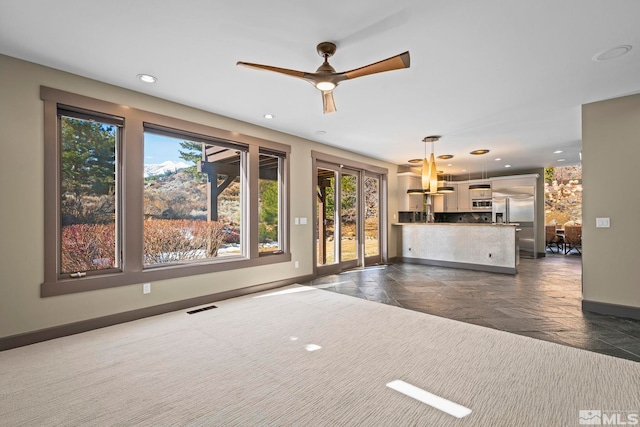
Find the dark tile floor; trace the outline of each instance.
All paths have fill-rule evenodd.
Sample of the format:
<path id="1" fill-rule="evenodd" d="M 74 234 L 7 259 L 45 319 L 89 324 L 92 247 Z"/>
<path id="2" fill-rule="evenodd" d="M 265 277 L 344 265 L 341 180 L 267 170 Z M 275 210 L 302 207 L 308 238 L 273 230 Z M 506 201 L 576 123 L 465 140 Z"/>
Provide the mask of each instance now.
<path id="1" fill-rule="evenodd" d="M 305 284 L 326 290 L 487 327 L 640 362 L 640 321 L 582 312 L 581 307 L 581 257 L 577 255 L 547 254 L 546 258 L 522 259 L 516 276 L 456 269 L 399 263 L 386 266 L 376 266 L 347 271 L 340 274 L 321 277 Z"/>

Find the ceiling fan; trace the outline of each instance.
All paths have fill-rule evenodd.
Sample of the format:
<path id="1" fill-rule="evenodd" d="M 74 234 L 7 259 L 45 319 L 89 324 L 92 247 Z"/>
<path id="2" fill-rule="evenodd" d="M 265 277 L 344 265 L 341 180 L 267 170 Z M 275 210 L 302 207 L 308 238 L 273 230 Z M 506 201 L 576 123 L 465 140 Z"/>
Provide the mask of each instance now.
<path id="1" fill-rule="evenodd" d="M 320 56 L 324 58 L 323 64 L 317 69 L 315 73 L 311 73 L 276 67 L 266 65 L 243 62 L 237 62 L 236 66 L 242 66 L 255 69 L 271 71 L 299 78 L 309 82 L 322 92 L 323 106 L 323 113 L 329 113 L 336 111 L 333 95 L 333 90 L 340 82 L 372 74 L 410 67 L 410 56 L 408 51 L 403 53 L 372 64 L 345 72 L 336 72 L 334 68 L 329 64 L 328 60 L 336 51 L 336 45 L 331 42 L 323 42 L 317 45 L 317 51 Z"/>

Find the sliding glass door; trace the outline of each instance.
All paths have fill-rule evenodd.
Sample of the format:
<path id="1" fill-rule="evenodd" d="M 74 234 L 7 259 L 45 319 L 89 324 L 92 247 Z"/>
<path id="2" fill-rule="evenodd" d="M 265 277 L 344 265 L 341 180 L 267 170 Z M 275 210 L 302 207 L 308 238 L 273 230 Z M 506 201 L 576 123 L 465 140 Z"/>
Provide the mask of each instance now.
<path id="1" fill-rule="evenodd" d="M 317 265 L 322 266 L 326 266 L 336 264 L 337 260 L 336 256 L 339 252 L 338 247 L 339 240 L 335 239 L 337 211 L 337 206 L 335 202 L 337 198 L 337 193 L 338 171 L 325 167 L 318 167 L 316 175 L 317 179 L 317 194 L 316 209 L 315 230 L 316 253 Z"/>
<path id="2" fill-rule="evenodd" d="M 339 195 L 340 217 L 340 260 L 343 268 L 351 268 L 359 265 L 358 261 L 359 257 L 358 249 L 359 249 L 359 199 L 358 195 L 359 191 L 359 172 L 346 170 L 342 169 L 340 176 L 340 183 L 341 183 Z"/>
<path id="3" fill-rule="evenodd" d="M 381 262 L 381 191 L 382 175 L 319 161 L 316 164 L 316 181 L 315 238 L 316 266 L 318 274 L 331 274 L 347 269 Z"/>
<path id="4" fill-rule="evenodd" d="M 377 264 L 381 262 L 381 222 L 380 218 L 381 208 L 381 175 L 366 172 L 364 179 L 364 241 L 365 265 Z"/>

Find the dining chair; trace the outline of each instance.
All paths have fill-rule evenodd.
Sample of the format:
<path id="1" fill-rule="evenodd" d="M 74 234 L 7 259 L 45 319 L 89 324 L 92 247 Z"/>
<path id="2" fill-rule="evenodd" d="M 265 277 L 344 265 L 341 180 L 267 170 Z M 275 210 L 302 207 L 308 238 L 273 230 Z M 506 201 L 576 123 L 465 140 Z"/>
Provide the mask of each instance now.
<path id="1" fill-rule="evenodd" d="M 545 225 L 545 234 L 546 246 L 553 254 L 553 245 L 555 245 L 557 253 L 560 253 L 561 247 L 564 243 L 562 236 L 558 236 L 556 229 L 556 225 L 552 224 L 547 224 L 549 225 Z"/>
<path id="2" fill-rule="evenodd" d="M 567 254 L 571 252 L 574 248 L 580 255 L 581 253 L 581 225 L 565 225 L 564 243 L 565 241 L 564 253 Z"/>

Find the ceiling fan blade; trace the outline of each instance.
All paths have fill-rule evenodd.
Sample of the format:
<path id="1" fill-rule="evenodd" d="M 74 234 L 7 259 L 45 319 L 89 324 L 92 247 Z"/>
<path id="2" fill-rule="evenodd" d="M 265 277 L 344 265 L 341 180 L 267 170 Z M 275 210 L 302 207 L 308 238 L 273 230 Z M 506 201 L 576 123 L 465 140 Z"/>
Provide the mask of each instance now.
<path id="1" fill-rule="evenodd" d="M 337 111 L 336 109 L 334 100 L 333 96 L 333 92 L 332 90 L 330 91 L 322 91 L 323 105 L 323 112 L 324 114 L 336 112 Z"/>
<path id="2" fill-rule="evenodd" d="M 378 62 L 359 68 L 345 72 L 344 74 L 348 79 L 352 79 L 372 74 L 411 67 L 410 66 L 410 56 L 408 51 L 403 53 Z"/>
<path id="3" fill-rule="evenodd" d="M 299 78 L 304 78 L 305 72 L 294 70 L 282 68 L 259 64 L 243 62 L 239 61 L 236 65 L 254 69 L 270 71 L 291 76 Z"/>

